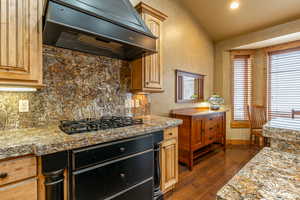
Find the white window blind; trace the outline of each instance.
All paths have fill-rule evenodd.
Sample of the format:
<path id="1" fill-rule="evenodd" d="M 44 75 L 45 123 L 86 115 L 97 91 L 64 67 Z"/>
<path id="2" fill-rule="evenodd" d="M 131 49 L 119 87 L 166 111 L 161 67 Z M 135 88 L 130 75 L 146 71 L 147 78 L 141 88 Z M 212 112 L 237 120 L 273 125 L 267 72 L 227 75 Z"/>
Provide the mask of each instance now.
<path id="1" fill-rule="evenodd" d="M 233 77 L 232 86 L 232 119 L 235 121 L 245 121 L 248 119 L 247 114 L 247 106 L 253 102 L 251 102 L 252 98 L 252 75 L 251 56 L 249 55 L 235 55 L 233 58 L 233 68 L 232 72 Z"/>
<path id="2" fill-rule="evenodd" d="M 291 109 L 300 110 L 300 49 L 292 49 L 294 50 L 289 50 L 274 52 L 269 53 L 268 85 L 267 93 L 268 99 L 268 114 L 269 118 L 280 117 L 291 117 Z"/>

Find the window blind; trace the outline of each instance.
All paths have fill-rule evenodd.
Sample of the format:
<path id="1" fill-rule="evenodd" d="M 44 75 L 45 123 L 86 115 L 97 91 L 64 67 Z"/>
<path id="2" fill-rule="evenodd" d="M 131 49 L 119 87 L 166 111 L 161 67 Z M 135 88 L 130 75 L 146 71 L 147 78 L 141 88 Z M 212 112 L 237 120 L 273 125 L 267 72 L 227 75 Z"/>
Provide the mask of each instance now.
<path id="1" fill-rule="evenodd" d="M 247 113 L 247 106 L 252 103 L 252 67 L 251 56 L 249 55 L 234 55 L 232 63 L 233 63 L 232 78 L 232 113 L 232 119 L 235 121 L 244 121 L 248 120 Z"/>
<path id="2" fill-rule="evenodd" d="M 291 109 L 300 110 L 300 48 L 296 49 L 288 50 L 274 52 L 270 52 L 269 55 L 268 81 L 267 93 L 268 101 L 268 114 L 269 118 L 280 117 L 291 117 Z"/>

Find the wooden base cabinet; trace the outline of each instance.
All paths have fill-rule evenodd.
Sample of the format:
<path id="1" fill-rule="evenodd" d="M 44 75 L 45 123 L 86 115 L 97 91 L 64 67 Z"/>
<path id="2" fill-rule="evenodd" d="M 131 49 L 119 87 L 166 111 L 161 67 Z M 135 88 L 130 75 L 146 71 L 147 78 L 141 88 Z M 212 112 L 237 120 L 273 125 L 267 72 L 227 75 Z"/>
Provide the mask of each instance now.
<path id="1" fill-rule="evenodd" d="M 0 187 L 0 199 L 3 200 L 37 200 L 37 180 L 35 179 L 31 179 L 29 180 L 23 181 L 15 184 L 7 185 L 9 186 Z"/>
<path id="2" fill-rule="evenodd" d="M 0 162 L 0 200 L 38 200 L 37 193 L 38 195 L 37 188 L 37 164 L 36 157 L 31 157 L 27 157 L 5 160 Z"/>
<path id="3" fill-rule="evenodd" d="M 174 189 L 175 185 L 178 181 L 178 129 L 179 128 L 175 127 L 173 128 L 169 128 L 164 130 L 164 140 L 161 146 L 161 189 L 163 193 L 165 193 L 173 189 Z"/>
<path id="4" fill-rule="evenodd" d="M 216 149 L 221 148 L 225 151 L 226 143 L 226 112 L 213 112 L 205 110 L 201 110 L 194 108 L 189 109 L 180 109 L 172 111 L 171 116 L 183 120 L 183 124 L 179 126 L 178 134 L 179 144 L 179 162 L 186 164 L 191 171 L 194 165 L 194 160 L 207 153 Z"/>

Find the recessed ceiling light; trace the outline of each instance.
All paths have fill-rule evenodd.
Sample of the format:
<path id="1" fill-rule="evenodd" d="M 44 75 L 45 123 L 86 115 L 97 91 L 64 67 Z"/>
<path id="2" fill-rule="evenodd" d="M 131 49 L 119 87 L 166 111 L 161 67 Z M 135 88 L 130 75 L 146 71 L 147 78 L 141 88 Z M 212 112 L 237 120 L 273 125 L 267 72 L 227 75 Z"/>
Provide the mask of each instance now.
<path id="1" fill-rule="evenodd" d="M 235 9 L 239 8 L 240 3 L 238 2 L 240 1 L 232 1 L 230 5 L 230 6 L 231 9 Z"/>

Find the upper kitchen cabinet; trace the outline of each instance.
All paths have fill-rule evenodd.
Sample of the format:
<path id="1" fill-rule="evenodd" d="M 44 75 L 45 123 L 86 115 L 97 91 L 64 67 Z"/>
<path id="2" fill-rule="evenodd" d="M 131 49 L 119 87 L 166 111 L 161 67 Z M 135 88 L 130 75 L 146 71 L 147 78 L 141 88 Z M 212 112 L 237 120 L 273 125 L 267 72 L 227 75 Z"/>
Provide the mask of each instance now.
<path id="1" fill-rule="evenodd" d="M 132 91 L 137 92 L 163 92 L 163 66 L 162 43 L 163 39 L 162 36 L 163 26 L 163 22 L 167 17 L 166 15 L 155 9 L 141 2 L 136 7 L 137 10 L 141 15 L 146 24 L 153 34 L 158 38 L 156 43 L 156 47 L 157 53 L 150 55 L 145 55 L 141 58 L 131 62 L 132 72 Z"/>
<path id="2" fill-rule="evenodd" d="M 43 0 L 0 0 L 0 18 L 1 22 L 0 27 L 0 85 L 10 86 L 11 85 L 15 86 L 42 87 L 42 20 Z"/>

